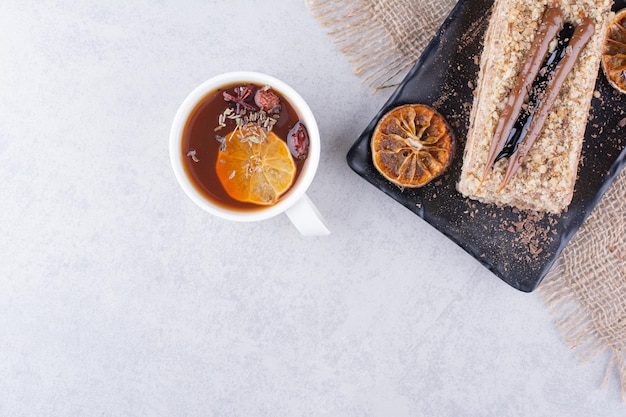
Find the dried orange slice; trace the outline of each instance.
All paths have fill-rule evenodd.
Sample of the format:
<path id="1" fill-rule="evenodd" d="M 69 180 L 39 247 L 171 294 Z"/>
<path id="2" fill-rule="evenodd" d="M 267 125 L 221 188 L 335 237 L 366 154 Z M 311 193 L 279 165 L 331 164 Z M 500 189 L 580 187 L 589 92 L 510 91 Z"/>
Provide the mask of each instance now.
<path id="1" fill-rule="evenodd" d="M 603 70 L 610 84 L 622 93 L 626 93 L 626 8 L 617 13 L 612 21 L 608 24 L 602 52 L 602 64 Z"/>
<path id="2" fill-rule="evenodd" d="M 296 165 L 285 142 L 272 132 L 266 132 L 257 126 L 247 125 L 227 135 L 217 157 L 216 166 L 217 175 L 226 192 L 233 198 L 239 201 L 263 205 L 270 205 L 276 203 L 280 197 L 292 186 L 296 176 Z"/>
<path id="3" fill-rule="evenodd" d="M 383 176 L 393 183 L 403 187 L 415 188 L 423 186 L 444 172 L 449 165 L 454 154 L 455 140 L 452 132 L 444 117 L 429 106 L 418 104 L 408 104 L 397 107 L 385 114 L 378 123 L 372 135 L 371 146 L 373 161 L 374 165 Z"/>

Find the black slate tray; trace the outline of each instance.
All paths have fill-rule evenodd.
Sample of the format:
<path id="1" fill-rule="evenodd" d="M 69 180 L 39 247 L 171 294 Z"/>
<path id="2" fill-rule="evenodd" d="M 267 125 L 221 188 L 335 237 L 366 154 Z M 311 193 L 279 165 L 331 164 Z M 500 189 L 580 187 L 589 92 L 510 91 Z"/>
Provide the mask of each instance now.
<path id="1" fill-rule="evenodd" d="M 472 99 L 473 86 L 476 80 L 484 32 L 487 26 L 493 0 L 460 0 L 410 72 L 353 145 L 347 155 L 348 164 L 357 174 L 425 220 L 460 246 L 501 279 L 515 288 L 525 292 L 532 292 L 550 269 L 558 256 L 591 212 L 626 162 L 625 140 L 626 132 L 626 97 L 615 92 L 600 70 L 596 87 L 601 97 L 593 99 L 573 200 L 567 212 L 557 215 L 529 213 L 510 208 L 502 208 L 469 200 L 455 190 L 460 173 Z M 420 189 L 402 189 L 385 180 L 376 170 L 371 161 L 370 138 L 377 122 L 390 109 L 406 103 L 424 103 L 432 106 L 445 116 L 452 126 L 458 141 L 456 154 L 452 165 L 442 177 Z M 626 7 L 626 0 L 615 2 L 614 10 Z"/>

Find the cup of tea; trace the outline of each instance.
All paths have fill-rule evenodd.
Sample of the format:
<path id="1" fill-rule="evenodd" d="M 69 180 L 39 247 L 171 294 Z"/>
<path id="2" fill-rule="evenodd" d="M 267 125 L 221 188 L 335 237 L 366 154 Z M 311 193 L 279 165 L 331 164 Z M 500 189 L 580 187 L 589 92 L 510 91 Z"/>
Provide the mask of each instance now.
<path id="1" fill-rule="evenodd" d="M 171 164 L 178 182 L 188 197 L 204 210 L 223 219 L 248 222 L 264 220 L 285 213 L 303 236 L 326 235 L 330 233 L 321 215 L 306 193 L 315 175 L 320 159 L 320 135 L 313 113 L 302 97 L 287 84 L 271 76 L 256 72 L 241 71 L 221 74 L 207 80 L 194 89 L 180 105 L 171 127 L 169 148 Z"/>

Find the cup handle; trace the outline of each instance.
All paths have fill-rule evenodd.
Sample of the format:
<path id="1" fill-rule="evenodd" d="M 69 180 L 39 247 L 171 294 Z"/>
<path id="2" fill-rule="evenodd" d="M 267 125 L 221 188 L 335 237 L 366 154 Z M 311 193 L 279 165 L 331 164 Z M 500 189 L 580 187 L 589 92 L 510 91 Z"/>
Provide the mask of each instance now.
<path id="1" fill-rule="evenodd" d="M 313 203 L 305 193 L 296 203 L 285 212 L 291 221 L 303 236 L 320 236 L 329 235 L 330 233 L 320 213 Z"/>

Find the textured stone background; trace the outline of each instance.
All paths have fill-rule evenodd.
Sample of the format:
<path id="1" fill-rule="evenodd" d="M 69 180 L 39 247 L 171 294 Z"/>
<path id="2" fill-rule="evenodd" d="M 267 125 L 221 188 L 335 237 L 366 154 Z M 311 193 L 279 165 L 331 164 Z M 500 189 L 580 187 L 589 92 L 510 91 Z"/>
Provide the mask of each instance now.
<path id="1" fill-rule="evenodd" d="M 508 287 L 435 230 L 352 172 L 344 161 L 347 151 L 392 91 L 372 95 L 352 73 L 352 67 L 300 1 L 84 1 L 3 1 L 0 5 L 0 343 L 0 416 L 505 416 L 557 416 L 624 415 L 615 375 L 604 390 L 600 387 L 608 358 L 603 356 L 584 366 L 564 344 L 538 294 L 523 294 Z M 309 193 L 333 230 L 329 237 L 303 239 L 283 216 L 255 224 L 236 224 L 214 218 L 198 209 L 179 189 L 169 165 L 168 133 L 177 106 L 195 86 L 216 73 L 240 69 L 266 71 L 296 88 L 307 99 L 319 122 L 323 143 L 321 166 Z"/>

